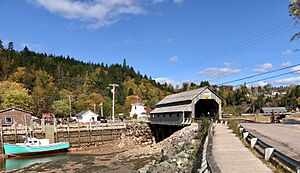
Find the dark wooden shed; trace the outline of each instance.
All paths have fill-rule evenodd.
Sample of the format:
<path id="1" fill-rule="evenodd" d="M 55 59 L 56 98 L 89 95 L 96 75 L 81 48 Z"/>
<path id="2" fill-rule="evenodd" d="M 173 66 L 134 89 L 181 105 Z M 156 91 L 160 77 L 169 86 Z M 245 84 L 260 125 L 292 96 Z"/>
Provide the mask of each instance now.
<path id="1" fill-rule="evenodd" d="M 19 124 L 23 125 L 27 124 L 29 126 L 31 122 L 31 117 L 33 113 L 22 109 L 16 108 L 8 108 L 4 110 L 0 110 L 0 120 L 2 125 L 6 126 L 10 126 L 14 124 L 20 125 Z"/>

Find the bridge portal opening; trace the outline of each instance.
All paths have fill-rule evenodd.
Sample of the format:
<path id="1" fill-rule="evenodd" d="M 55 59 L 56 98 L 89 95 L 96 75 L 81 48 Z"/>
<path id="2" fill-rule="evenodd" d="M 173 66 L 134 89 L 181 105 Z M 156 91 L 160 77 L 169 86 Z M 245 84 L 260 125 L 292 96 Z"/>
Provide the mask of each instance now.
<path id="1" fill-rule="evenodd" d="M 201 117 L 213 118 L 217 118 L 217 117 L 219 110 L 219 106 L 217 102 L 213 99 L 200 99 L 195 105 L 195 119 L 199 119 Z"/>

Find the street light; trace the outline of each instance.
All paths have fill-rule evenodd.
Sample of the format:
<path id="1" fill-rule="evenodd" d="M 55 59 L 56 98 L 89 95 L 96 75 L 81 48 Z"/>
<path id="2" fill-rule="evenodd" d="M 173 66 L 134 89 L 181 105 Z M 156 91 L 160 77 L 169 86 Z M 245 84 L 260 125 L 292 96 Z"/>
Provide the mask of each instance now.
<path id="1" fill-rule="evenodd" d="M 117 84 L 110 84 L 108 85 L 112 87 L 111 91 L 113 95 L 112 108 L 112 112 L 113 124 L 114 122 L 114 118 L 115 120 L 114 115 L 114 107 L 115 93 L 115 87 L 120 86 Z"/>

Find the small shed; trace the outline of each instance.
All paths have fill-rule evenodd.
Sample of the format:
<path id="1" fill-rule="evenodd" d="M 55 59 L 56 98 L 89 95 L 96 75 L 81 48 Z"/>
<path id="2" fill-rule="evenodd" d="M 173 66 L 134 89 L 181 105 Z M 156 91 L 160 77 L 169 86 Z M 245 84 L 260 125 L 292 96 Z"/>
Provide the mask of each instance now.
<path id="1" fill-rule="evenodd" d="M 82 111 L 78 113 L 75 115 L 76 119 L 79 123 L 84 123 L 95 122 L 97 121 L 97 117 L 99 116 L 98 114 L 90 110 L 85 110 L 83 111 Z"/>
<path id="2" fill-rule="evenodd" d="M 33 114 L 33 113 L 22 109 L 16 108 L 6 108 L 8 109 L 0 110 L 0 118 L 2 125 L 6 126 L 10 126 L 14 124 L 21 125 L 25 125 L 27 124 L 29 126 L 31 122 L 31 117 Z"/>
<path id="3" fill-rule="evenodd" d="M 287 113 L 287 111 L 285 107 L 263 107 L 261 111 L 261 113 L 263 113 L 265 115 L 273 115 L 274 112 L 274 115 L 283 115 Z"/>

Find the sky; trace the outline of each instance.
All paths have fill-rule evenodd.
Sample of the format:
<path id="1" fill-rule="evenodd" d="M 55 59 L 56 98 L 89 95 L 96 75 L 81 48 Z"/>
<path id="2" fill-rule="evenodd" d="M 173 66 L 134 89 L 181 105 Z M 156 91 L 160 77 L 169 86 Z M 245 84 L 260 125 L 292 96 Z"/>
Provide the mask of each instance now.
<path id="1" fill-rule="evenodd" d="M 217 84 L 298 64 L 300 53 L 299 40 L 290 41 L 290 37 L 296 32 L 300 30 L 299 25 L 295 25 L 288 11 L 288 1 L 278 0 L 230 0 L 224 1 L 178 0 L 52 0 L 0 0 L 0 38 L 6 45 L 9 41 L 13 41 L 16 50 L 21 50 L 26 46 L 35 51 L 50 54 L 70 56 L 81 61 L 107 64 L 122 63 L 125 57 L 127 64 L 134 67 L 134 69 L 161 82 L 167 82 L 175 85 L 184 82 L 193 82 L 199 84 L 200 81 L 208 81 L 213 84 Z M 300 84 L 300 65 L 295 67 L 231 83 L 233 86 L 245 83 L 251 85 L 264 85 L 268 83 L 275 85 Z M 255 82 L 260 79 L 271 77 L 278 75 L 278 77 Z"/>

